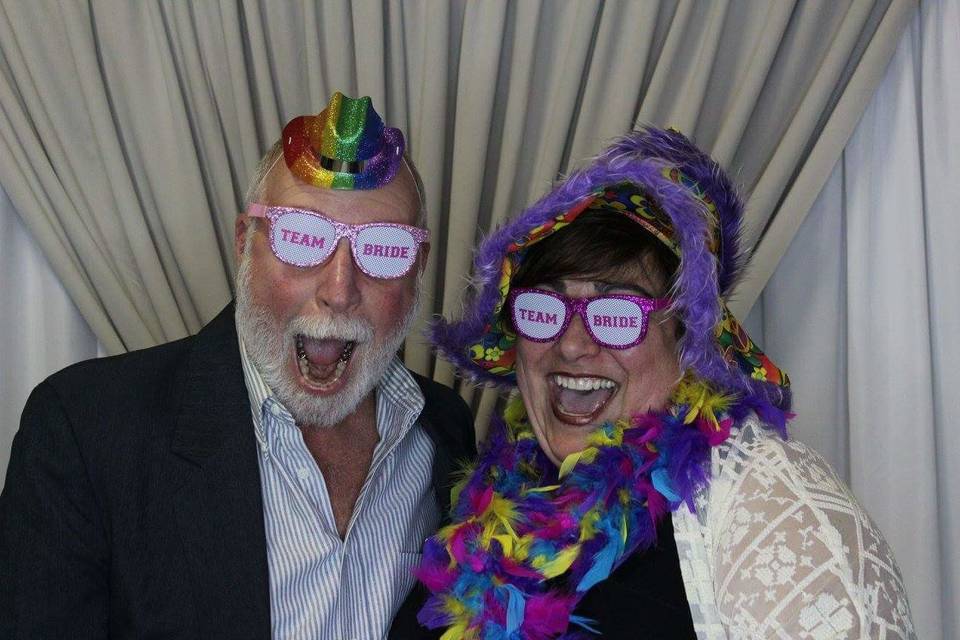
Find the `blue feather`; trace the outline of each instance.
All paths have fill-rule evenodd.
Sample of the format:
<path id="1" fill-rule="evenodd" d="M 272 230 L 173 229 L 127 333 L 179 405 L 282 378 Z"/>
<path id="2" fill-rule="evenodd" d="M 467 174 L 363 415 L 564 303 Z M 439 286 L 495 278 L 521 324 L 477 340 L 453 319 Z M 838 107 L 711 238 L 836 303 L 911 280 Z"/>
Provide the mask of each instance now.
<path id="1" fill-rule="evenodd" d="M 676 503 L 682 498 L 674 489 L 673 485 L 668 476 L 667 471 L 663 466 L 654 470 L 651 474 L 651 481 L 655 488 L 671 503 Z"/>
<path id="2" fill-rule="evenodd" d="M 596 621 L 582 616 L 575 615 L 571 615 L 569 619 L 571 623 L 575 624 L 594 634 L 600 635 L 601 633 L 596 626 Z"/>
<path id="3" fill-rule="evenodd" d="M 606 546 L 595 555 L 593 564 L 580 581 L 577 587 L 577 592 L 585 592 L 595 585 L 608 577 L 618 554 L 618 536 L 611 539 Z"/>
<path id="4" fill-rule="evenodd" d="M 507 584 L 502 587 L 508 591 L 509 597 L 507 605 L 506 626 L 507 633 L 512 633 L 521 627 L 524 619 L 525 610 L 525 602 L 524 597 L 518 588 L 511 584 Z"/>

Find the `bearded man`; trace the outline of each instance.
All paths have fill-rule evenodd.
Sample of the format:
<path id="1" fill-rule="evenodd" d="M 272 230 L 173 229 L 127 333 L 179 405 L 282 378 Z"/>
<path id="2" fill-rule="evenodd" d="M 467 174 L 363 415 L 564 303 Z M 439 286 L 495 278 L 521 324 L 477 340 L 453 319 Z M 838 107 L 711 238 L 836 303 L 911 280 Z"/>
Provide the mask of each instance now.
<path id="1" fill-rule="evenodd" d="M 420 279 L 429 247 L 420 182 L 397 129 L 385 127 L 368 98 L 354 100 L 337 93 L 319 115 L 294 118 L 261 162 L 236 226 L 237 300 L 194 337 L 139 352 L 82 363 L 55 374 L 35 389 L 24 410 L 0 504 L 0 638 L 379 638 L 387 635 L 392 619 L 412 589 L 421 546 L 446 513 L 456 461 L 474 455 L 472 417 L 454 392 L 406 370 L 395 355 L 418 312 Z"/>

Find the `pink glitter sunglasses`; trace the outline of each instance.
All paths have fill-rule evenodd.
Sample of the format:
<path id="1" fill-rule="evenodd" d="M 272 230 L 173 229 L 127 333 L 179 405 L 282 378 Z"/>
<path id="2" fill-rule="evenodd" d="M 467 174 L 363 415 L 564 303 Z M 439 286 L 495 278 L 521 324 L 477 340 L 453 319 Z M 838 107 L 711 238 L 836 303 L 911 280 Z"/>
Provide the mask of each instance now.
<path id="1" fill-rule="evenodd" d="M 395 279 L 405 276 L 415 263 L 419 247 L 429 239 L 429 231 L 421 228 L 395 223 L 379 222 L 351 225 L 334 220 L 317 211 L 252 203 L 247 209 L 248 216 L 269 219 L 271 250 L 280 261 L 298 267 L 311 267 L 324 263 L 334 252 L 341 238 L 349 238 L 353 259 L 362 272 L 371 277 L 381 279 Z"/>
<path id="2" fill-rule="evenodd" d="M 579 314 L 591 338 L 600 346 L 615 349 L 626 349 L 640 344 L 645 336 L 651 312 L 667 307 L 670 302 L 669 298 L 650 298 L 625 294 L 605 294 L 587 298 L 571 298 L 557 292 L 534 288 L 517 288 L 510 292 L 509 303 L 513 325 L 519 335 L 529 340 L 542 343 L 555 340 L 566 331 L 574 315 Z"/>

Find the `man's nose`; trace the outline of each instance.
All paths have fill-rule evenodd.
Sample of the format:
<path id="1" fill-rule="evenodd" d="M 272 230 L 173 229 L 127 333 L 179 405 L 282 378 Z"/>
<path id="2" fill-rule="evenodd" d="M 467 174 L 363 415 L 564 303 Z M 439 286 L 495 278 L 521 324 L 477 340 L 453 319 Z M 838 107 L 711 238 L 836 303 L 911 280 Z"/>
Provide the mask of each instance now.
<path id="1" fill-rule="evenodd" d="M 598 354 L 601 348 L 592 338 L 587 329 L 580 314 L 576 313 L 564 333 L 558 340 L 558 346 L 564 359 L 572 361 L 585 357 L 589 357 Z"/>
<path id="2" fill-rule="evenodd" d="M 354 263 L 348 238 L 341 238 L 336 247 L 333 254 L 326 263 L 320 265 L 316 293 L 318 303 L 336 312 L 341 312 L 349 310 L 359 302 L 360 294 L 357 280 L 359 276 L 358 269 Z"/>

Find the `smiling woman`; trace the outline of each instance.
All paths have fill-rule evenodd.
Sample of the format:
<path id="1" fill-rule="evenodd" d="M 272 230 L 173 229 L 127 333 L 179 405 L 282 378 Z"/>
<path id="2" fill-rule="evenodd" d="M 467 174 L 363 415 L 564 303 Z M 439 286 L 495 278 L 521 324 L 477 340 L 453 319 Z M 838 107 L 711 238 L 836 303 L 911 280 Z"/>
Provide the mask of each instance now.
<path id="1" fill-rule="evenodd" d="M 567 456 L 584 448 L 588 434 L 598 425 L 637 412 L 663 408 L 680 377 L 677 352 L 678 321 L 666 310 L 651 313 L 653 308 L 662 309 L 668 303 L 667 294 L 679 262 L 676 255 L 649 233 L 638 233 L 638 224 L 624 215 L 599 207 L 586 209 L 576 221 L 530 247 L 511 284 L 513 301 L 501 312 L 520 337 L 517 346 L 517 380 L 534 431 L 545 453 L 558 465 Z M 559 330 L 547 340 L 530 335 L 521 325 L 525 310 L 518 303 L 517 293 L 534 286 L 584 301 L 579 314 L 561 305 Z M 589 310 L 606 302 L 620 303 L 621 314 L 599 313 Z M 609 335 L 628 342 L 624 345 L 612 344 L 599 337 Z M 622 330 L 611 334 L 615 319 Z"/>
<path id="2" fill-rule="evenodd" d="M 912 638 L 914 633 L 899 570 L 885 541 L 851 493 L 813 450 L 785 438 L 790 401 L 789 379 L 749 338 L 724 303 L 745 261 L 738 250 L 742 203 L 722 169 L 678 132 L 646 129 L 620 140 L 486 240 L 476 254 L 477 285 L 460 321 L 436 324 L 433 336 L 441 352 L 474 378 L 516 388 L 502 419 L 494 421 L 482 456 L 453 491 L 452 524 L 426 542 L 420 577 L 433 595 L 419 617 L 428 628 L 448 627 L 448 637 L 575 638 L 599 631 L 603 638 L 860 637 Z"/>

